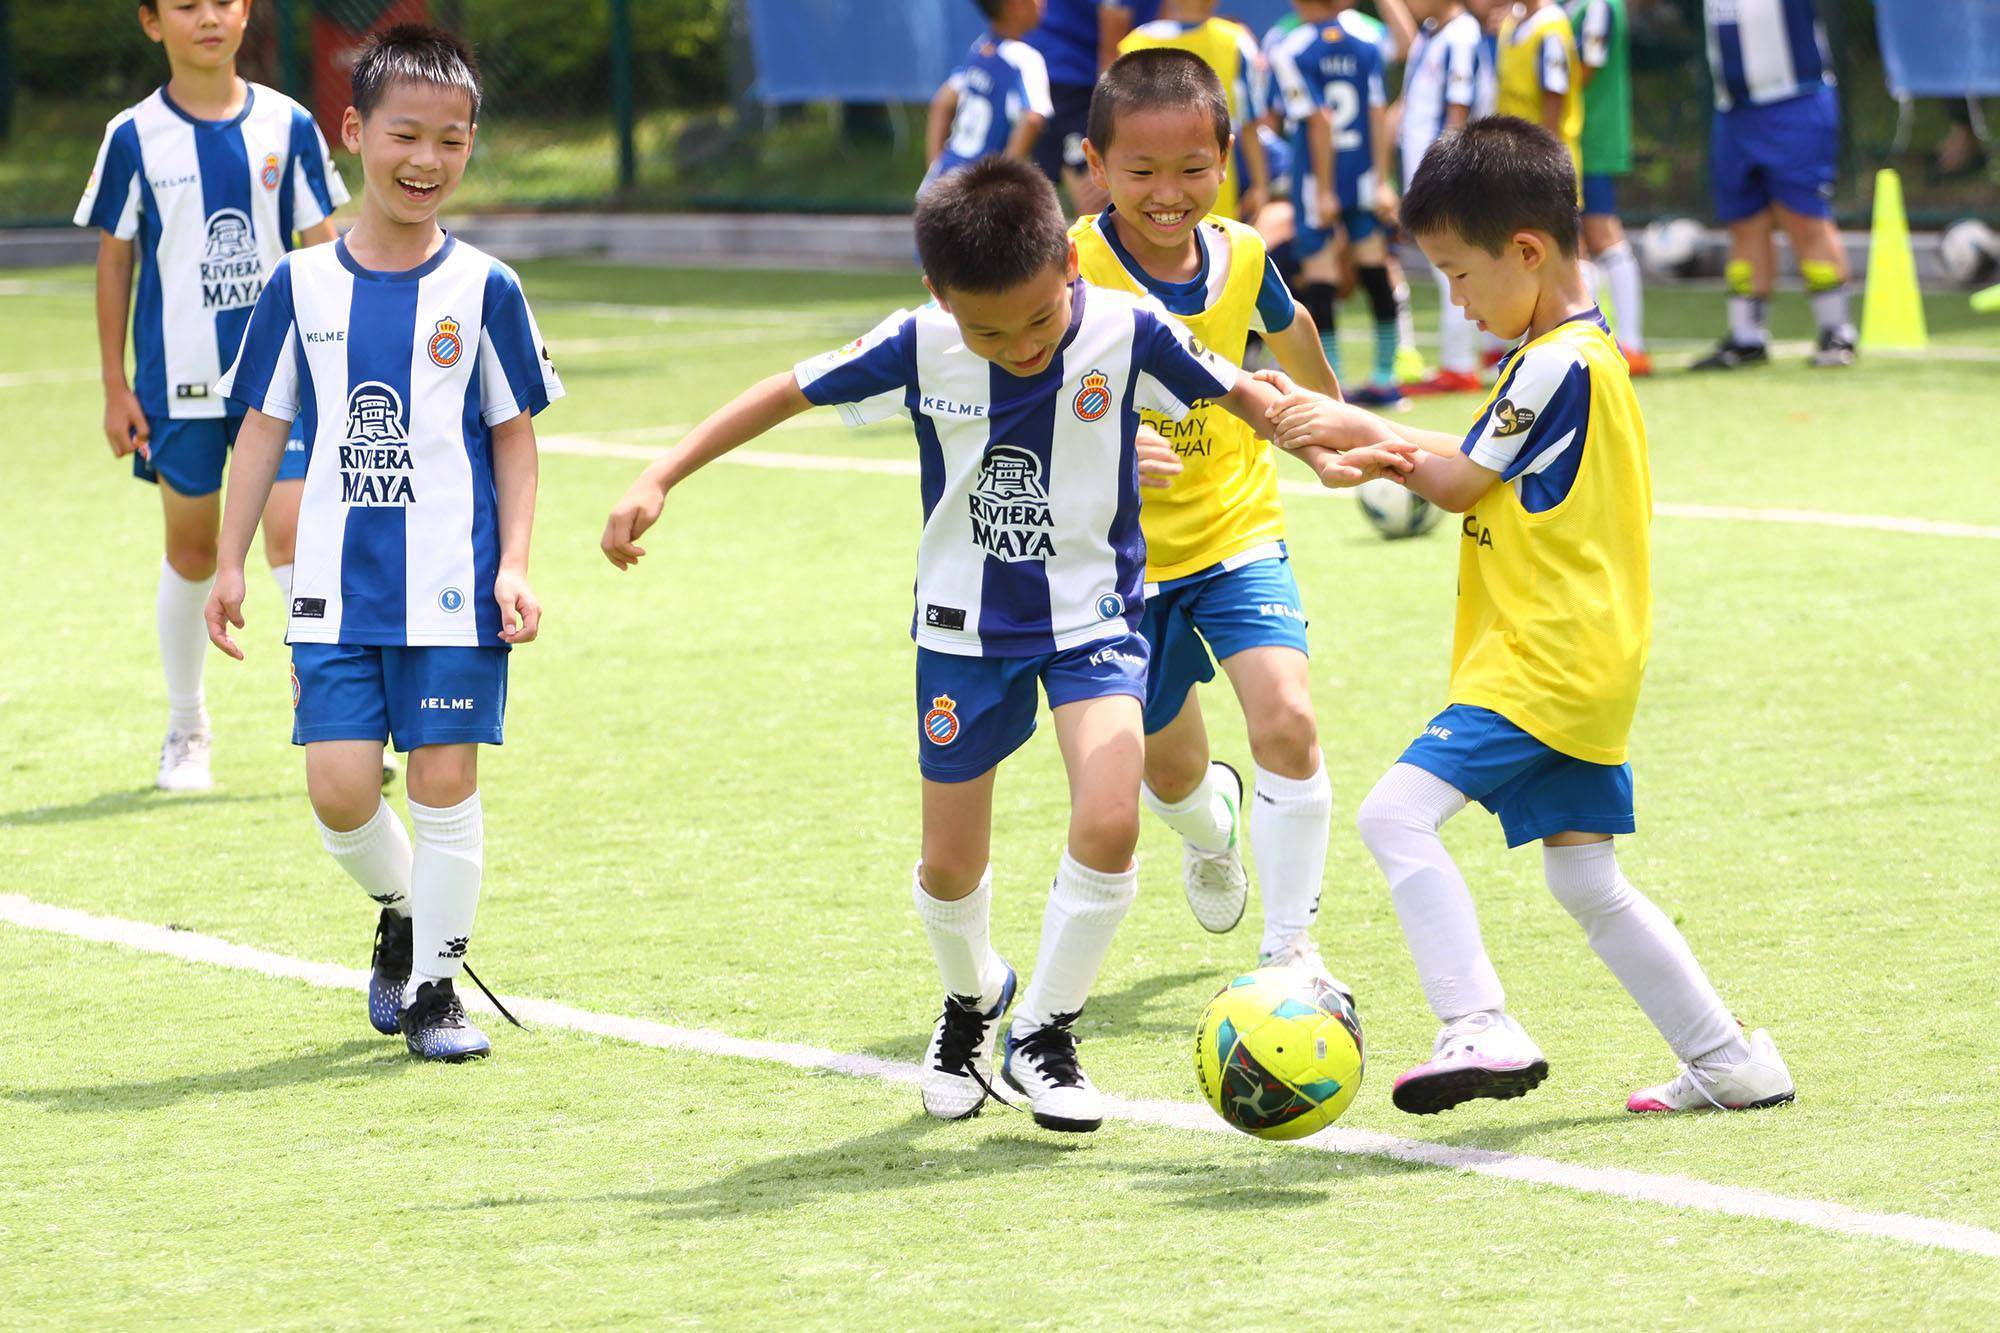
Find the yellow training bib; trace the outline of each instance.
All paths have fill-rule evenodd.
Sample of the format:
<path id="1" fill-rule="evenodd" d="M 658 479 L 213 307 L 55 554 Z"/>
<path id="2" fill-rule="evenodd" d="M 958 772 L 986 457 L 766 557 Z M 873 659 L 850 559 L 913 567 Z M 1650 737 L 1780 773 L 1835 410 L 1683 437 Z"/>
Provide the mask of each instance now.
<path id="1" fill-rule="evenodd" d="M 1497 38 L 1498 93 L 1497 112 L 1541 124 L 1546 76 L 1558 62 L 1556 55 L 1544 51 L 1545 43 L 1558 43 L 1561 51 L 1559 80 L 1565 92 L 1560 134 L 1569 150 L 1581 180 L 1581 137 L 1583 126 L 1583 105 L 1580 62 L 1573 29 L 1561 6 L 1552 4 L 1523 19 L 1512 15 L 1504 20 Z"/>
<path id="2" fill-rule="evenodd" d="M 1650 641 L 1650 480 L 1645 429 L 1624 359 L 1594 310 L 1521 347 L 1506 364 L 1471 438 L 1472 461 L 1499 469 L 1503 479 L 1463 517 L 1450 701 L 1491 709 L 1561 753 L 1598 764 L 1623 764 Z"/>
<path id="3" fill-rule="evenodd" d="M 1178 422 L 1156 413 L 1142 412 L 1143 421 L 1171 441 L 1185 468 L 1167 489 L 1142 489 L 1141 525 L 1148 544 L 1148 582 L 1163 582 L 1194 574 L 1254 547 L 1283 539 L 1283 515 L 1272 452 L 1243 422 L 1212 401 L 1204 401 Z M 1217 269 L 1210 274 L 1207 304 L 1199 314 L 1179 317 L 1200 341 L 1231 362 L 1240 366 L 1264 276 L 1267 253 L 1255 229 L 1215 215 L 1202 222 L 1200 238 Z M 1070 233 L 1078 248 L 1082 278 L 1092 285 L 1144 295 L 1148 289 L 1128 268 L 1105 235 L 1111 219 L 1097 216 L 1077 220 Z"/>

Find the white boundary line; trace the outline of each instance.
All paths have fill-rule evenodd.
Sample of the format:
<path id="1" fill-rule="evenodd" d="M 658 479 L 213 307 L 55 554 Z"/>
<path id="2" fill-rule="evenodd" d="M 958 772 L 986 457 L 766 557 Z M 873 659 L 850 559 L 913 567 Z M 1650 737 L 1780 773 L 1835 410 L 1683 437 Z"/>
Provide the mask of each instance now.
<path id="1" fill-rule="evenodd" d="M 1661 503 L 1655 503 L 1655 513 L 1666 517 L 1818 526 L 1927 536 L 2000 541 L 2000 527 L 1896 516 L 1854 514 L 1826 511 Z M 919 473 L 915 460 L 906 458 L 868 458 L 851 456 L 736 450 L 717 461 L 735 465 L 784 470 L 864 473 L 915 477 Z M 636 441 L 644 439 L 672 440 L 692 427 L 673 425 L 622 432 L 627 441 L 572 435 L 549 436 L 538 441 L 539 448 L 546 453 L 652 461 L 661 450 Z M 1279 490 L 1287 495 L 1351 498 L 1351 490 L 1330 490 L 1307 481 L 1280 481 Z M 778 429 L 802 429 L 813 423 L 794 417 Z"/>
<path id="2" fill-rule="evenodd" d="M 1870 1212 L 1839 1204 L 1626 1169 L 1592 1167 L 1486 1149 L 1468 1148 L 1335 1127 L 1289 1147 L 1351 1156 L 1383 1158 L 1575 1192 L 1727 1216 L 1789 1223 L 1847 1237 L 1883 1239 L 1989 1258 L 2000 1258 L 2000 1232 L 1911 1214 Z M 42 904 L 18 895 L 0 895 L 0 919 L 15 926 L 344 991 L 365 991 L 368 975 L 360 970 L 297 959 L 204 935 Z M 509 996 L 505 1001 L 519 1016 L 547 1027 L 592 1034 L 647 1047 L 764 1062 L 903 1085 L 916 1085 L 920 1071 L 913 1064 L 801 1045 L 739 1038 L 722 1033 L 579 1009 L 551 1001 Z M 1228 1137 L 1235 1135 L 1205 1108 L 1191 1103 L 1106 1097 L 1110 1119 Z M 490 1012 L 482 996 L 470 996 L 467 1003 Z"/>

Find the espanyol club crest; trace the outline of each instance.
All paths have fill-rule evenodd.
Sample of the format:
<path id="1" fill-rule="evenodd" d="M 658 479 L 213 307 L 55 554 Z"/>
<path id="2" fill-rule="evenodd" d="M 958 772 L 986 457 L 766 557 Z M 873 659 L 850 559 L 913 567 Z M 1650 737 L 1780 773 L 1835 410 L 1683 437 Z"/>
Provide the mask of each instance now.
<path id="1" fill-rule="evenodd" d="M 292 705 L 296 712 L 300 702 L 300 683 L 295 664 L 290 671 L 290 681 Z"/>
<path id="2" fill-rule="evenodd" d="M 1109 412 L 1112 400 L 1108 376 L 1100 370 L 1093 369 L 1084 375 L 1079 389 L 1073 401 L 1073 411 L 1077 418 L 1087 423 L 1093 423 L 1100 420 Z"/>
<path id="3" fill-rule="evenodd" d="M 448 316 L 437 321 L 434 332 L 428 343 L 428 354 L 433 363 L 442 368 L 449 368 L 459 360 L 463 349 L 459 323 Z"/>
<path id="4" fill-rule="evenodd" d="M 278 188 L 281 178 L 280 158 L 274 153 L 266 153 L 259 174 L 260 182 L 267 191 L 274 191 Z"/>
<path id="5" fill-rule="evenodd" d="M 960 724 L 955 712 L 956 701 L 946 694 L 934 697 L 932 707 L 923 720 L 923 728 L 926 738 L 930 743 L 940 746 L 950 745 L 959 733 Z"/>

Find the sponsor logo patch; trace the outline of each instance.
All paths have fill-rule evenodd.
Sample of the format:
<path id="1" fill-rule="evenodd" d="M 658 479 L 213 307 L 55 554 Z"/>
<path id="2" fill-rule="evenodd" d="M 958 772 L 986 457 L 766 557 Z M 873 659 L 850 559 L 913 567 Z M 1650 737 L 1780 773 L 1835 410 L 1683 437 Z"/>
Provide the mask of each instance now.
<path id="1" fill-rule="evenodd" d="M 393 387 L 378 381 L 366 381 L 352 389 L 348 404 L 345 442 L 338 447 L 342 503 L 359 507 L 406 507 L 415 503 L 412 452 L 408 444 L 403 401 Z"/>
<path id="2" fill-rule="evenodd" d="M 238 309 L 253 306 L 263 287 L 262 262 L 257 250 L 253 224 L 245 211 L 224 207 L 208 217 L 203 256 L 198 266 L 204 310 Z"/>
<path id="3" fill-rule="evenodd" d="M 925 606 L 925 625 L 928 627 L 961 632 L 965 627 L 966 613 L 963 609 L 931 604 Z"/>
<path id="4" fill-rule="evenodd" d="M 959 735 L 960 724 L 955 712 L 956 701 L 947 695 L 940 695 L 933 698 L 933 705 L 923 718 L 923 728 L 926 738 L 930 743 L 940 746 L 950 745 Z"/>
<path id="5" fill-rule="evenodd" d="M 1536 413 L 1531 409 L 1513 404 L 1510 399 L 1503 398 L 1493 408 L 1494 429 L 1493 434 L 1497 437 L 1509 437 L 1526 431 L 1536 421 Z"/>
<path id="6" fill-rule="evenodd" d="M 1117 618 L 1123 614 L 1125 607 L 1124 599 L 1117 593 L 1107 593 L 1098 599 L 1096 610 L 1100 618 L 1107 620 Z"/>
<path id="7" fill-rule="evenodd" d="M 462 591 L 454 587 L 447 587 L 441 591 L 438 597 L 438 605 L 445 613 L 455 613 L 461 610 L 465 604 L 465 599 Z"/>
<path id="8" fill-rule="evenodd" d="M 978 483 L 969 498 L 974 541 L 985 551 L 1006 562 L 1044 560 L 1057 556 L 1052 538 L 1053 522 L 1041 460 L 1033 453 L 1017 446 L 1000 445 L 992 448 L 982 460 Z"/>
<path id="9" fill-rule="evenodd" d="M 291 614 L 293 618 L 306 619 L 321 619 L 325 618 L 326 600 L 321 598 L 294 597 L 291 606 Z"/>

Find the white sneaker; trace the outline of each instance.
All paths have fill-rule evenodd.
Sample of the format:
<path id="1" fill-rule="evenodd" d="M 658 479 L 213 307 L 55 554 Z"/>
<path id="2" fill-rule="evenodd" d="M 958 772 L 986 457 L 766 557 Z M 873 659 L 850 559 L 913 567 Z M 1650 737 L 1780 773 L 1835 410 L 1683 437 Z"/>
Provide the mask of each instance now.
<path id="1" fill-rule="evenodd" d="M 1482 1010 L 1446 1025 L 1437 1036 L 1432 1059 L 1402 1074 L 1396 1081 L 1391 1098 L 1399 1109 L 1418 1115 L 1434 1114 L 1476 1098 L 1509 1099 L 1522 1096 L 1545 1080 L 1550 1069 L 1542 1052 L 1516 1021 L 1503 1013 Z"/>
<path id="2" fill-rule="evenodd" d="M 1026 1097 L 1034 1121 L 1045 1129 L 1069 1132 L 1090 1132 L 1099 1128 L 1103 1119 L 1102 1098 L 1078 1064 L 1074 1038 L 1069 1029 L 1078 1014 L 1059 1015 L 1053 1023 L 1024 1030 L 1018 1025 L 1009 1031 L 1002 1075 L 1009 1086 Z"/>
<path id="3" fill-rule="evenodd" d="M 933 1117 L 949 1120 L 967 1119 L 980 1113 L 992 1080 L 991 1059 L 1000 1022 L 1016 993 L 1016 973 L 1008 965 L 1000 999 L 991 1010 L 979 1011 L 977 997 L 947 996 L 921 1067 L 920 1092 L 925 1111 Z"/>
<path id="4" fill-rule="evenodd" d="M 156 782 L 156 789 L 173 792 L 196 792 L 212 790 L 210 735 L 206 729 L 189 731 L 169 731 L 163 744 Z"/>
<path id="5" fill-rule="evenodd" d="M 1259 967 L 1296 967 L 1328 983 L 1345 996 L 1351 1008 L 1353 1004 L 1352 987 L 1333 977 L 1325 965 L 1317 946 L 1308 934 L 1302 933 L 1288 940 L 1277 949 L 1260 955 Z"/>
<path id="6" fill-rule="evenodd" d="M 1795 1085 L 1767 1030 L 1759 1029 L 1749 1036 L 1750 1056 L 1738 1064 L 1718 1072 L 1684 1064 L 1680 1074 L 1670 1082 L 1638 1090 L 1628 1100 L 1627 1111 L 1643 1113 L 1674 1112 L 1693 1110 L 1736 1110 L 1759 1109 L 1790 1102 L 1795 1098 Z"/>
<path id="7" fill-rule="evenodd" d="M 1210 766 L 1211 780 L 1219 785 L 1230 808 L 1232 822 L 1228 843 L 1224 850 L 1212 853 L 1184 840 L 1184 891 L 1193 914 L 1205 930 L 1217 934 L 1230 932 L 1242 919 L 1247 905 L 1248 881 L 1241 854 L 1241 837 L 1243 782 L 1236 770 L 1225 762 L 1213 761 Z"/>

